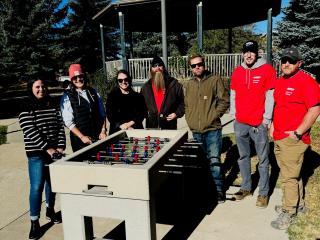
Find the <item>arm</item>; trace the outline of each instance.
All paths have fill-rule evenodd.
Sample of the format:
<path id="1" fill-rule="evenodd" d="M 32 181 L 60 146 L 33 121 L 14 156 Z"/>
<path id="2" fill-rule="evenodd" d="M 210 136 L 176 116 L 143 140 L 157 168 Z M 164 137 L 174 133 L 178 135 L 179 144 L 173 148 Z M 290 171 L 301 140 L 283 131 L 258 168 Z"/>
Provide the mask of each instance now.
<path id="1" fill-rule="evenodd" d="M 226 88 L 225 87 L 223 83 L 223 81 L 220 76 L 219 79 L 217 81 L 217 86 L 216 93 L 218 98 L 216 107 L 217 115 L 220 117 L 227 111 L 230 105 L 230 98 Z"/>
<path id="2" fill-rule="evenodd" d="M 97 93 L 98 99 L 98 104 L 100 116 L 102 117 L 103 121 L 103 122 L 100 134 L 99 135 L 99 139 L 105 139 L 107 135 L 106 134 L 106 113 L 104 107 L 103 101 L 100 95 L 98 94 L 100 93 Z"/>
<path id="3" fill-rule="evenodd" d="M 176 89 L 177 100 L 178 104 L 177 109 L 174 113 L 169 114 L 167 117 L 167 121 L 170 121 L 176 118 L 180 118 L 184 115 L 185 111 L 184 99 L 184 95 L 182 85 L 179 83 L 177 83 L 177 91 Z"/>
<path id="4" fill-rule="evenodd" d="M 263 125 L 264 123 L 267 127 L 270 123 L 273 115 L 274 101 L 273 95 L 274 89 L 271 89 L 266 92 L 265 101 L 265 110 L 263 116 Z"/>
<path id="5" fill-rule="evenodd" d="M 63 122 L 61 114 L 61 112 L 57 110 L 57 114 L 58 128 L 59 129 L 58 136 L 58 146 L 57 150 L 60 152 L 63 152 L 65 150 L 66 146 L 66 140 L 64 128 Z"/>
<path id="6" fill-rule="evenodd" d="M 316 120 L 320 113 L 320 106 L 319 104 L 317 105 L 312 107 L 308 109 L 308 110 L 301 123 L 296 130 L 297 133 L 301 135 L 302 135 L 311 128 L 311 127 Z M 294 131 L 286 131 L 287 134 L 289 134 L 289 138 L 290 137 L 294 139 L 297 139 L 296 134 L 295 136 Z"/>
<path id="7" fill-rule="evenodd" d="M 47 144 L 46 139 L 43 138 L 37 126 L 36 127 L 36 123 L 34 115 L 30 112 L 21 112 L 19 115 L 19 122 L 21 127 L 23 131 L 24 136 L 32 141 L 42 149 L 45 150 L 47 149 Z"/>
<path id="8" fill-rule="evenodd" d="M 234 119 L 235 117 L 236 112 L 235 105 L 235 98 L 236 92 L 234 90 L 230 90 L 230 113 L 229 111 L 230 115 L 232 115 Z"/>

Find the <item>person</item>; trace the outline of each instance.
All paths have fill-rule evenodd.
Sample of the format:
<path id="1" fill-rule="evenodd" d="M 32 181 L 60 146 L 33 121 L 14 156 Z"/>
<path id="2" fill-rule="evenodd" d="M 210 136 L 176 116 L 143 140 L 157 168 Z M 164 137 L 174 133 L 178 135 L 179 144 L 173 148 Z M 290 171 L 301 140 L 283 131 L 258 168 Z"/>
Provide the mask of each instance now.
<path id="1" fill-rule="evenodd" d="M 223 203 L 225 199 L 224 179 L 221 167 L 221 159 L 220 161 L 222 146 L 222 129 L 220 117 L 229 109 L 229 95 L 220 76 L 214 75 L 205 69 L 205 63 L 203 55 L 196 54 L 191 56 L 188 61 L 189 64 L 194 77 L 184 85 L 185 97 L 185 106 L 186 120 L 195 140 L 202 144 L 202 146 L 210 162 L 210 167 L 214 182 L 216 186 L 218 203 Z"/>
<path id="2" fill-rule="evenodd" d="M 144 100 L 143 96 L 139 93 L 135 92 L 132 88 L 132 79 L 129 73 L 125 70 L 119 70 L 117 73 L 117 79 L 118 85 L 107 95 L 106 110 L 107 118 L 110 123 L 109 135 L 115 132 L 120 130 L 135 129 L 143 129 L 143 125 L 142 123 L 146 115 L 146 109 Z"/>
<path id="3" fill-rule="evenodd" d="M 59 106 L 55 106 L 52 99 L 49 94 L 47 86 L 44 80 L 45 78 L 39 74 L 39 76 L 33 78 L 27 83 L 28 101 L 24 110 L 19 115 L 19 122 L 23 131 L 25 147 L 28 163 L 28 168 L 30 184 L 29 200 L 30 210 L 31 227 L 29 235 L 29 239 L 37 239 L 40 235 L 40 230 L 39 219 L 41 207 L 43 190 L 45 187 L 46 209 L 46 218 L 56 224 L 61 222 L 61 218 L 56 215 L 54 210 L 55 200 L 55 193 L 52 192 L 48 165 L 53 161 L 54 156 L 63 154 L 66 144 L 64 128 Z"/>
<path id="4" fill-rule="evenodd" d="M 184 102 L 183 89 L 181 84 L 174 78 L 169 75 L 161 58 L 155 55 L 151 63 L 151 67 L 150 74 L 151 78 L 142 86 L 141 92 L 144 97 L 145 102 L 147 109 L 146 128 L 173 129 L 177 129 L 177 118 L 184 116 Z"/>
<path id="5" fill-rule="evenodd" d="M 294 47 L 283 49 L 281 56 L 281 67 L 282 75 L 276 82 L 274 94 L 275 103 L 273 120 L 270 130 L 270 134 L 274 141 L 274 150 L 278 166 L 279 166 L 283 193 L 282 206 L 276 206 L 276 211 L 280 212 L 278 218 L 270 223 L 272 227 L 278 229 L 287 229 L 294 220 L 298 212 L 305 212 L 304 189 L 301 174 L 301 168 L 304 158 L 304 154 L 311 142 L 310 135 L 310 129 L 320 113 L 320 89 L 316 81 L 310 76 L 299 69 L 302 64 L 302 57 L 298 49 Z"/>
<path id="6" fill-rule="evenodd" d="M 269 199 L 269 147 L 268 128 L 272 118 L 274 101 L 273 96 L 274 87 L 276 79 L 276 72 L 270 64 L 267 64 L 264 58 L 258 57 L 258 43 L 252 39 L 243 44 L 242 52 L 243 58 L 243 63 L 234 70 L 231 77 L 230 92 L 230 114 L 235 117 L 234 128 L 239 156 L 238 163 L 242 180 L 240 190 L 234 194 L 234 198 L 238 201 L 242 200 L 246 197 L 252 195 L 251 166 L 251 161 L 250 157 L 251 153 L 250 142 L 253 142 L 258 157 L 259 187 L 259 192 L 256 203 L 257 208 L 267 208 Z"/>
<path id="7" fill-rule="evenodd" d="M 65 126 L 70 130 L 70 139 L 73 152 L 74 152 L 92 143 L 93 141 L 106 138 L 106 116 L 103 102 L 100 96 L 94 88 L 88 86 L 88 81 L 84 73 L 80 64 L 70 64 L 69 71 L 70 83 L 68 87 L 65 91 L 61 99 L 60 105 Z"/>

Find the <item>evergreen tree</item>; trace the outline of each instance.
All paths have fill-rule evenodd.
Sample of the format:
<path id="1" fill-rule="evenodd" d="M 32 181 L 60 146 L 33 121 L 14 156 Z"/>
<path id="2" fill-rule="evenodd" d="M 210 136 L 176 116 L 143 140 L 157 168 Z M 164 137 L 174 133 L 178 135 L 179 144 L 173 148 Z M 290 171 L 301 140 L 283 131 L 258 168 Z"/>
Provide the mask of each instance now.
<path id="1" fill-rule="evenodd" d="M 0 75 L 1 82 L 15 81 L 26 75 L 32 75 L 39 71 L 44 71 L 49 72 L 54 70 L 55 66 L 55 58 L 59 57 L 59 31 L 60 25 L 66 15 L 66 8 L 60 8 L 61 0 L 38 0 L 18 1 L 2 0 L 0 7 L 0 64 L 1 68 Z"/>
<path id="2" fill-rule="evenodd" d="M 93 22 L 92 17 L 110 2 L 110 0 L 101 1 L 89 0 L 71 0 L 69 3 L 69 9 L 68 22 L 66 28 L 65 27 L 66 36 L 64 40 L 64 55 L 65 69 L 67 69 L 68 65 L 72 63 L 79 63 L 83 65 L 87 72 L 92 72 L 102 68 L 101 59 L 100 27 L 98 22 Z M 118 41 L 112 41 L 114 34 L 114 30 L 109 28 L 105 28 L 105 36 L 106 56 L 111 59 L 116 56 L 117 47 L 115 45 Z"/>
<path id="3" fill-rule="evenodd" d="M 292 0 L 289 5 L 283 11 L 285 15 L 283 19 L 278 25 L 276 29 L 278 33 L 279 47 L 283 49 L 287 47 L 295 46 L 299 48 L 303 57 L 303 68 L 308 71 L 317 76 L 318 82 L 320 77 L 320 0 Z"/>
<path id="4" fill-rule="evenodd" d="M 228 29 L 218 29 L 216 30 L 208 30 L 204 31 L 203 36 L 203 53 L 208 54 L 223 54 L 228 53 L 229 49 L 228 48 L 228 33 L 229 35 Z M 236 27 L 232 29 L 232 52 L 237 53 L 241 53 L 243 43 L 249 40 L 255 40 L 260 44 L 260 36 L 253 33 L 254 25 L 246 25 L 248 26 Z M 197 38 L 197 34 L 193 34 L 191 40 L 190 39 L 192 46 L 189 50 L 189 54 L 194 53 L 198 51 Z M 259 45 L 262 46 L 262 44 Z"/>

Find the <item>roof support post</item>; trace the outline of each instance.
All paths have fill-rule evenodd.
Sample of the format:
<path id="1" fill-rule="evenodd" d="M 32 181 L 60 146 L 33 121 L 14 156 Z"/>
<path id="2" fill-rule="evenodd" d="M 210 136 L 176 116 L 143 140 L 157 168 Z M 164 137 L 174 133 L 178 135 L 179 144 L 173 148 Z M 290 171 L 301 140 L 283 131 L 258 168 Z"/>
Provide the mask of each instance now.
<path id="1" fill-rule="evenodd" d="M 126 59 L 125 44 L 125 40 L 124 23 L 124 16 L 121 11 L 120 13 L 119 11 L 119 17 L 120 33 L 121 49 L 121 53 L 122 63 L 123 69 L 128 70 L 127 67 Z"/>
<path id="2" fill-rule="evenodd" d="M 198 6 L 197 4 L 197 36 L 198 48 L 198 52 L 201 53 L 203 52 L 203 31 L 202 10 L 202 2 L 199 2 Z"/>
<path id="3" fill-rule="evenodd" d="M 272 64 L 273 57 L 272 56 L 272 9 L 271 7 L 268 11 L 268 16 L 267 33 L 267 62 L 270 64 Z"/>
<path id="4" fill-rule="evenodd" d="M 104 35 L 103 28 L 104 27 L 101 23 L 100 25 L 100 29 L 101 45 L 102 57 L 103 71 L 106 76 L 107 76 L 106 70 L 105 55 L 104 39 Z"/>
<path id="5" fill-rule="evenodd" d="M 162 54 L 164 63 L 167 68 L 168 68 L 167 43 L 167 36 L 166 19 L 166 0 L 161 0 L 161 17 L 162 35 Z"/>

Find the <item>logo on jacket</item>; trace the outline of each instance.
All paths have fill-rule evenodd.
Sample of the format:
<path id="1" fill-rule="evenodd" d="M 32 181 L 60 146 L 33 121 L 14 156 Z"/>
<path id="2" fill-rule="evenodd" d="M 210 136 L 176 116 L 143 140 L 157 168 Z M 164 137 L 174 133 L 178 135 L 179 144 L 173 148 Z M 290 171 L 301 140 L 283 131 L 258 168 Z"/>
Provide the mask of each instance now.
<path id="1" fill-rule="evenodd" d="M 251 81 L 255 84 L 258 84 L 260 82 L 261 76 L 253 76 L 253 80 Z"/>

